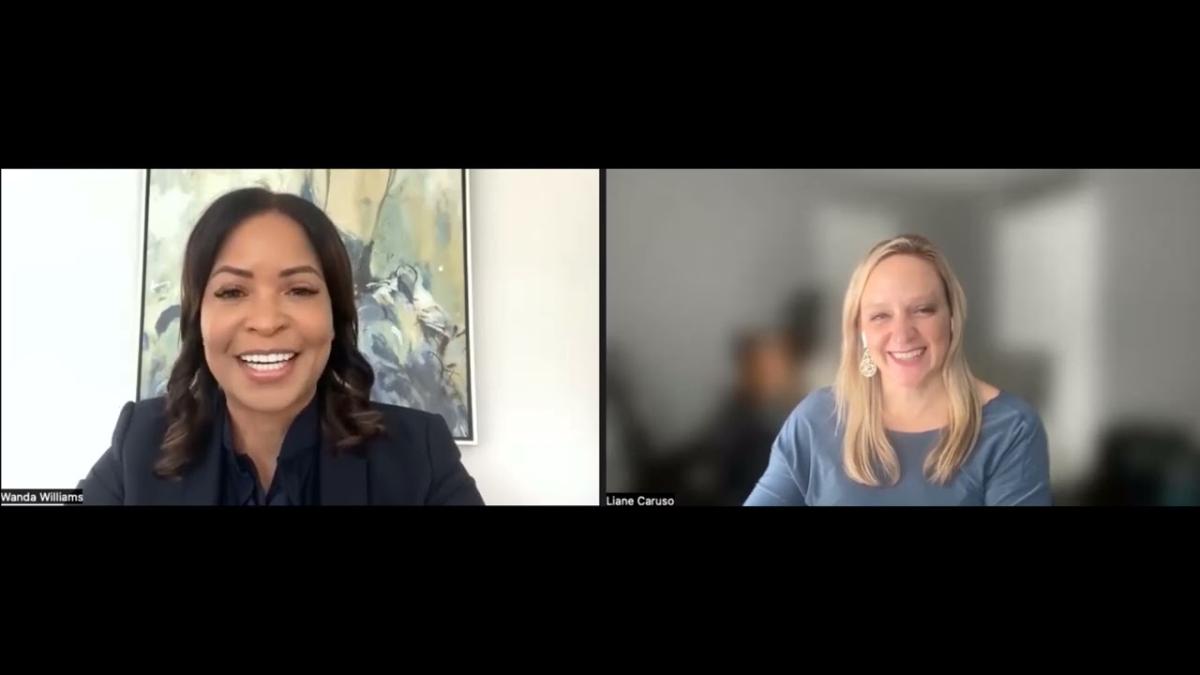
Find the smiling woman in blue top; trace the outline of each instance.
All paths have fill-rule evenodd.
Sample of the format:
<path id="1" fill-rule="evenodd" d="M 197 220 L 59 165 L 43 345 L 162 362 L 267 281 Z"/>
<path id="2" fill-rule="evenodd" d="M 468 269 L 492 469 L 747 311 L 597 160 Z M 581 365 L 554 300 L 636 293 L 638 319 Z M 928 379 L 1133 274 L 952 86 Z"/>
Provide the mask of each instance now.
<path id="1" fill-rule="evenodd" d="M 835 385 L 814 391 L 800 403 L 785 422 L 773 446 L 769 466 L 746 501 L 747 506 L 826 505 L 1051 505 L 1047 437 L 1040 418 L 1028 403 L 973 376 L 964 353 L 963 340 L 967 304 L 965 294 L 943 254 L 928 240 L 918 235 L 903 235 L 877 243 L 854 271 L 844 301 L 842 355 Z"/>

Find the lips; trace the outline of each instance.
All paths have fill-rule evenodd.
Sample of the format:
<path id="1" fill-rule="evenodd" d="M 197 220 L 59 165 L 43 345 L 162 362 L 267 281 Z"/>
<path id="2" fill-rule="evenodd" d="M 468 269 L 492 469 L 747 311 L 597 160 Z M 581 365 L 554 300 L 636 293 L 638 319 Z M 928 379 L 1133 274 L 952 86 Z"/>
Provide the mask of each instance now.
<path id="1" fill-rule="evenodd" d="M 283 379 L 294 370 L 294 366 L 298 352 L 283 350 L 279 351 L 257 351 L 240 354 L 237 358 L 242 371 L 252 381 L 260 383 L 274 382 Z"/>
<path id="2" fill-rule="evenodd" d="M 902 364 L 914 363 L 920 359 L 927 351 L 927 347 L 921 347 L 903 351 L 888 351 L 887 353 L 890 359 Z"/>
<path id="3" fill-rule="evenodd" d="M 236 357 L 244 362 L 263 363 L 271 363 L 287 361 L 299 354 L 297 350 L 278 349 L 280 350 L 257 350 L 239 353 Z"/>

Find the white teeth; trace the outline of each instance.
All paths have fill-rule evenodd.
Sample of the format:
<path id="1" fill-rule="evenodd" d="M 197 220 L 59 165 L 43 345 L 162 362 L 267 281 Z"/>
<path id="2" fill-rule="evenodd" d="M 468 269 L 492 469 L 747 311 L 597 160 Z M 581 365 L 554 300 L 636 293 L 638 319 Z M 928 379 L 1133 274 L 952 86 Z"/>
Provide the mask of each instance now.
<path id="1" fill-rule="evenodd" d="M 251 363 L 247 363 L 248 367 L 259 372 L 267 372 L 279 370 L 286 366 L 286 362 L 282 362 L 278 363 L 268 364 Z"/>
<path id="2" fill-rule="evenodd" d="M 260 354 L 243 355 L 239 358 L 243 361 L 249 363 L 258 363 L 262 364 L 279 363 L 289 360 L 295 356 L 295 353 L 288 352 L 284 353 Z"/>
<path id="3" fill-rule="evenodd" d="M 924 352 L 924 347 L 906 352 L 890 352 L 891 356 L 899 360 L 912 360 L 918 357 Z"/>

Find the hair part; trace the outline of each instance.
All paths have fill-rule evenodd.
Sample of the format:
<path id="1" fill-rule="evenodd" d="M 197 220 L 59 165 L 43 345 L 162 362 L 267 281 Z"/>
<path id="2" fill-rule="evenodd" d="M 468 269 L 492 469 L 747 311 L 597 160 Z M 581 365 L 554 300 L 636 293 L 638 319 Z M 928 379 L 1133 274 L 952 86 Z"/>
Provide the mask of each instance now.
<path id="1" fill-rule="evenodd" d="M 868 277 L 881 261 L 895 255 L 913 255 L 931 263 L 940 277 L 950 316 L 950 344 L 940 372 L 949 401 L 950 420 L 924 464 L 925 476 L 932 482 L 944 486 L 962 466 L 978 439 L 982 424 L 982 403 L 965 355 L 963 340 L 967 306 L 965 292 L 941 251 L 926 237 L 909 234 L 886 239 L 874 245 L 852 274 L 843 305 L 842 330 L 842 353 L 834 387 L 838 427 L 844 431 L 842 454 L 845 472 L 854 481 L 868 486 L 893 485 L 901 478 L 899 460 L 884 431 L 881 377 L 866 378 L 859 372 L 858 364 L 862 354 L 860 315 L 862 297 Z"/>
<path id="2" fill-rule="evenodd" d="M 218 385 L 206 363 L 200 326 L 201 303 L 215 260 L 229 234 L 246 220 L 262 213 L 279 212 L 300 225 L 319 259 L 331 302 L 334 336 L 328 362 L 317 383 L 317 394 L 321 399 L 321 433 L 337 451 L 359 449 L 367 439 L 386 433 L 381 414 L 370 406 L 369 395 L 374 382 L 374 371 L 357 346 L 358 325 L 354 294 L 354 280 L 348 255 L 335 225 L 319 207 L 298 196 L 254 187 L 232 191 L 215 200 L 202 214 L 190 234 L 185 249 L 181 282 L 180 351 L 169 378 L 165 400 L 167 427 L 154 473 L 165 478 L 179 479 L 184 469 L 201 455 L 209 444 Z"/>

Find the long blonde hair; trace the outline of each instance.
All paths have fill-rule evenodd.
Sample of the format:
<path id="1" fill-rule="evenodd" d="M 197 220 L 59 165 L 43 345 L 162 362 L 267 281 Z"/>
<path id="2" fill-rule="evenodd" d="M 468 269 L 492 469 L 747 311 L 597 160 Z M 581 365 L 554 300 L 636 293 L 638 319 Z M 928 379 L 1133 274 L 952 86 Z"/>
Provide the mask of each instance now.
<path id="1" fill-rule="evenodd" d="M 950 343 L 941 373 L 949 401 L 950 422 L 924 463 L 925 476 L 932 482 L 944 485 L 963 464 L 977 441 L 981 428 L 982 404 L 964 353 L 963 340 L 967 304 L 964 291 L 943 254 L 926 238 L 918 235 L 901 235 L 876 243 L 855 269 L 845 296 L 842 326 L 842 354 L 834 388 L 838 426 L 844 431 L 843 460 L 845 471 L 853 481 L 876 487 L 885 482 L 894 485 L 900 478 L 900 462 L 884 431 L 882 389 L 879 377 L 866 378 L 858 371 L 862 352 L 859 319 L 862 296 L 869 275 L 882 260 L 894 255 L 913 255 L 929 261 L 939 273 L 949 308 L 951 332 Z"/>

